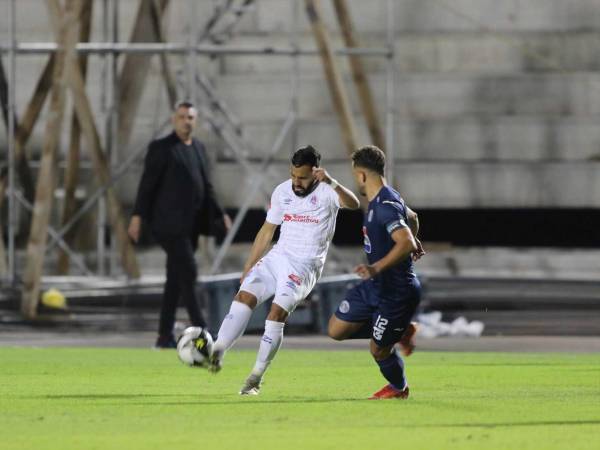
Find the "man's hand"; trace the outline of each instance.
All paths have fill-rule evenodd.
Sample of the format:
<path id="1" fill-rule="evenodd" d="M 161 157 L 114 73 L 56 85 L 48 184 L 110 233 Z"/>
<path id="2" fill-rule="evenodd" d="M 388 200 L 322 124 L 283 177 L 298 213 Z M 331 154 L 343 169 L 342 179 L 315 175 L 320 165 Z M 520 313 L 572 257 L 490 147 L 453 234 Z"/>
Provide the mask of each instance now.
<path id="1" fill-rule="evenodd" d="M 417 250 L 412 253 L 412 257 L 413 261 L 416 261 L 426 254 L 422 245 L 422 244 L 419 239 L 415 238 L 415 242 L 417 247 Z"/>
<path id="2" fill-rule="evenodd" d="M 332 178 L 324 168 L 318 167 L 313 167 L 313 174 L 318 181 L 323 182 L 330 184 L 332 179 Z"/>
<path id="3" fill-rule="evenodd" d="M 232 221 L 230 217 L 226 212 L 223 216 L 223 219 L 226 232 L 228 232 L 231 230 L 232 226 Z"/>
<path id="4" fill-rule="evenodd" d="M 137 215 L 135 215 L 131 217 L 130 223 L 128 229 L 128 234 L 131 239 L 136 243 L 138 242 L 140 236 L 141 224 L 141 217 Z"/>
<path id="5" fill-rule="evenodd" d="M 372 278 L 379 273 L 378 272 L 378 271 L 374 265 L 361 264 L 357 266 L 356 266 L 354 270 L 357 275 L 364 280 L 366 280 Z"/>

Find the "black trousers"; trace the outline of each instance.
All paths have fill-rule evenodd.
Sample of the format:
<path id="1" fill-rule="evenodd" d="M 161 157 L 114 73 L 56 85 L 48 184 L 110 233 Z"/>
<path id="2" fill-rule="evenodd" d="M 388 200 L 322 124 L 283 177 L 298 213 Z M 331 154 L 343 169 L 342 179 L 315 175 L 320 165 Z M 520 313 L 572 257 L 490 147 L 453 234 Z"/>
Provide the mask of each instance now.
<path id="1" fill-rule="evenodd" d="M 157 241 L 167 254 L 166 273 L 166 280 L 163 293 L 159 327 L 159 336 L 172 336 L 175 319 L 176 309 L 181 298 L 186 308 L 193 326 L 206 327 L 204 319 L 198 305 L 196 293 L 197 266 L 194 254 L 197 247 L 198 235 L 194 233 L 190 236 L 157 236 Z"/>

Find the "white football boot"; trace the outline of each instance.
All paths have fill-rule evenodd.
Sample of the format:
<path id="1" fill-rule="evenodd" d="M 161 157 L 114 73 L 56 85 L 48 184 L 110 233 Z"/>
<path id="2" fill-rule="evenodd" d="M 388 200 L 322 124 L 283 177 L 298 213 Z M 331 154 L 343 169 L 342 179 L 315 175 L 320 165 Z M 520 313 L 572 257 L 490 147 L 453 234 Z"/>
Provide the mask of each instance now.
<path id="1" fill-rule="evenodd" d="M 246 380 L 244 384 L 239 393 L 241 395 L 259 395 L 261 386 L 262 376 L 250 374 Z"/>

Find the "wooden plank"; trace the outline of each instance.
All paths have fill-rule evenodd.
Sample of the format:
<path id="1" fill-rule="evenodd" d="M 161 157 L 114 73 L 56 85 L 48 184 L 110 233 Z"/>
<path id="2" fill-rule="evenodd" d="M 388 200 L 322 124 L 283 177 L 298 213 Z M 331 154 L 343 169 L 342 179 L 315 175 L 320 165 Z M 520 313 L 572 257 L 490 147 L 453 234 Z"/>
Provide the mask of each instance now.
<path id="1" fill-rule="evenodd" d="M 56 175 L 56 157 L 63 117 L 65 98 L 66 74 L 65 68 L 69 59 L 74 58 L 74 49 L 77 39 L 77 20 L 80 3 L 73 1 L 67 2 L 66 10 L 63 14 L 57 0 L 47 0 L 49 8 L 56 18 L 58 26 L 58 41 L 60 48 L 55 54 L 55 61 L 52 77 L 52 85 L 48 120 L 46 126 L 45 137 L 40 168 L 37 185 L 29 239 L 27 247 L 27 258 L 25 270 L 23 276 L 23 287 L 21 307 L 21 312 L 28 318 L 35 318 L 39 299 L 40 281 L 43 267 L 48 225 Z"/>
<path id="2" fill-rule="evenodd" d="M 362 58 L 358 55 L 350 54 L 348 56 L 351 70 L 361 105 L 361 109 L 364 113 L 370 135 L 374 144 L 381 149 L 385 149 L 385 142 L 371 90 L 368 81 L 367 74 L 362 63 Z M 346 47 L 351 48 L 361 47 L 358 40 L 355 36 L 354 29 L 348 5 L 346 0 L 333 0 L 335 11 Z"/>
<path id="3" fill-rule="evenodd" d="M 347 95 L 338 65 L 333 52 L 328 32 L 322 20 L 322 15 L 320 9 L 320 0 L 305 0 L 307 13 L 322 61 L 325 75 L 333 102 L 341 127 L 343 140 L 348 153 L 351 154 L 357 147 L 357 133 Z"/>
<path id="4" fill-rule="evenodd" d="M 75 193 L 78 182 L 80 151 L 81 131 L 77 115 L 73 111 L 67 164 L 67 168 L 65 174 L 65 193 L 62 220 L 63 227 L 71 218 L 76 210 L 76 206 Z M 81 23 L 79 33 L 79 42 L 88 42 L 90 37 L 91 29 L 91 21 L 93 10 L 93 0 L 83 0 L 81 16 Z M 63 275 L 68 273 L 69 269 L 70 259 L 69 254 L 60 247 L 58 251 L 57 273 Z M 87 54 L 81 54 L 78 58 L 78 62 L 84 81 L 87 73 Z M 73 227 L 64 237 L 65 243 L 72 248 L 76 235 L 76 230 L 81 229 L 78 227 Z"/>
<path id="5" fill-rule="evenodd" d="M 49 59 L 36 85 L 34 92 L 20 121 L 20 125 L 17 130 L 16 135 L 16 152 L 23 151 L 27 142 L 38 119 L 48 94 L 52 85 L 52 77 L 54 66 L 55 57 L 54 53 Z"/>
<path id="6" fill-rule="evenodd" d="M 150 68 L 152 55 L 134 54 L 128 53 L 125 58 L 118 85 L 119 95 L 119 101 L 118 110 L 119 118 L 118 137 L 117 141 L 119 148 L 124 148 L 128 144 L 131 132 L 144 88 L 148 72 Z M 159 37 L 154 26 L 151 13 L 153 0 L 141 0 L 130 42 L 159 42 Z M 158 0 L 159 15 L 162 16 L 170 0 Z"/>

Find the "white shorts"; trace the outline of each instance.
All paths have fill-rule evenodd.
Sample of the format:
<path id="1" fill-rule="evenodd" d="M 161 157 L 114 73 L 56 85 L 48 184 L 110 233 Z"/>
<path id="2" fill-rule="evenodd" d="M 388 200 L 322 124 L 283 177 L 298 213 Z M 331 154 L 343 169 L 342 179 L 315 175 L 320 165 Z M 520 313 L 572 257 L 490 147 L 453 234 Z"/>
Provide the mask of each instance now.
<path id="1" fill-rule="evenodd" d="M 255 296 L 259 305 L 274 295 L 273 302 L 289 313 L 293 312 L 299 303 L 306 298 L 314 287 L 321 273 L 322 266 L 311 263 L 294 261 L 279 252 L 272 250 L 252 267 L 241 284 L 240 291 L 245 291 Z"/>

